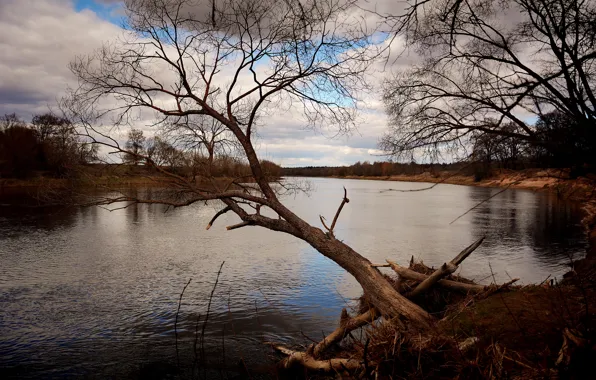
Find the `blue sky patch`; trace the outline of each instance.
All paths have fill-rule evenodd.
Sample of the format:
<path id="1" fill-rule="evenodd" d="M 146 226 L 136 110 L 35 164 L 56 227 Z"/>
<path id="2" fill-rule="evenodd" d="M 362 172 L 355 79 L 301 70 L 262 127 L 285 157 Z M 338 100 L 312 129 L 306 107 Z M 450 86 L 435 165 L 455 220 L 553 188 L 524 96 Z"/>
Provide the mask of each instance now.
<path id="1" fill-rule="evenodd" d="M 122 25 L 122 16 L 121 12 L 119 12 L 122 8 L 122 3 L 117 1 L 85 0 L 75 0 L 74 4 L 76 12 L 80 12 L 87 9 L 92 11 L 99 17 L 116 25 Z"/>

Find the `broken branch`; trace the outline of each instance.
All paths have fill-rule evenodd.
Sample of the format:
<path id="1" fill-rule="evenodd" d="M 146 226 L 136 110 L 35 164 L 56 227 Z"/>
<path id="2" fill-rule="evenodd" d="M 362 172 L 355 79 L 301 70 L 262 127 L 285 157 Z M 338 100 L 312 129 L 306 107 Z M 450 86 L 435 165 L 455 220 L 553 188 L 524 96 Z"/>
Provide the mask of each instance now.
<path id="1" fill-rule="evenodd" d="M 333 237 L 334 239 L 334 229 L 340 214 L 343 208 L 346 203 L 349 203 L 349 199 L 347 197 L 347 190 L 344 186 L 344 196 L 341 203 L 337 210 L 333 220 L 331 226 L 329 227 L 325 224 L 324 219 L 321 215 L 320 218 L 323 225 L 328 232 L 329 236 Z"/>
<path id="2" fill-rule="evenodd" d="M 315 358 L 320 356 L 327 348 L 343 339 L 349 332 L 373 322 L 373 321 L 381 315 L 373 309 L 369 309 L 367 312 L 345 321 L 340 322 L 340 326 L 320 342 L 314 347 L 313 355 Z"/>
<path id="3" fill-rule="evenodd" d="M 217 212 L 213 217 L 208 224 L 206 228 L 206 230 L 209 230 L 217 218 L 222 215 L 232 210 L 230 206 L 226 206 L 225 208 Z"/>
<path id="4" fill-rule="evenodd" d="M 451 261 L 451 264 L 458 266 L 464 260 L 475 250 L 479 247 L 485 238 L 485 236 L 484 236 L 479 239 L 463 250 Z"/>
<path id="5" fill-rule="evenodd" d="M 279 345 L 271 345 L 277 350 L 283 354 L 287 355 L 287 358 L 280 363 L 284 368 L 288 368 L 297 363 L 310 370 L 325 372 L 337 372 L 341 373 L 347 371 L 352 372 L 360 369 L 361 365 L 360 360 L 335 358 L 324 360 L 318 360 L 311 356 L 305 352 L 295 351 Z"/>
<path id="6" fill-rule="evenodd" d="M 460 282 L 449 280 L 442 279 L 436 282 L 439 285 L 446 288 L 467 293 L 479 293 L 487 289 L 482 285 L 472 284 L 468 284 Z M 403 278 L 416 281 L 422 281 L 426 280 L 429 276 L 400 266 L 396 263 L 390 260 L 387 260 L 390 266 L 397 274 Z"/>
<path id="7" fill-rule="evenodd" d="M 484 239 L 484 236 L 463 250 L 449 263 L 445 263 L 422 282 L 411 292 L 406 296 L 409 298 L 414 298 L 427 291 L 441 279 L 448 276 L 456 271 L 460 263 L 464 260 L 477 248 L 478 248 Z"/>
<path id="8" fill-rule="evenodd" d="M 423 281 L 412 291 L 405 296 L 408 298 L 414 298 L 427 291 L 435 284 L 444 277 L 445 277 L 453 273 L 458 267 L 450 263 L 444 263 L 441 267 L 434 272 Z"/>
<path id="9" fill-rule="evenodd" d="M 244 221 L 242 222 L 234 225 L 228 226 L 226 228 L 227 230 L 231 230 L 236 229 L 247 226 L 255 224 L 252 222 L 248 221 Z"/>

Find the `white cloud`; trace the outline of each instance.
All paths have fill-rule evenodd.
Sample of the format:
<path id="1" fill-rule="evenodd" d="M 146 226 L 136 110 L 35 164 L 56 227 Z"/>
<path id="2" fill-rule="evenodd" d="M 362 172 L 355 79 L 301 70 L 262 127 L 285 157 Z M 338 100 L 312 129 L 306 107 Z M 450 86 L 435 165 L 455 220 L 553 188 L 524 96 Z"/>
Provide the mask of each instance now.
<path id="1" fill-rule="evenodd" d="M 73 85 L 77 83 L 68 68 L 68 63 L 77 55 L 85 54 L 101 46 L 102 41 L 115 37 L 121 32 L 118 27 L 101 19 L 94 13 L 88 10 L 75 12 L 73 2 L 61 0 L 3 0 L 0 4 L 0 49 L 3 53 L 0 57 L 0 114 L 15 112 L 27 119 L 32 113 L 46 112 L 65 91 L 67 85 Z"/>
<path id="2" fill-rule="evenodd" d="M 47 112 L 65 92 L 67 86 L 76 86 L 76 81 L 67 66 L 75 57 L 88 54 L 105 42 L 116 39 L 123 32 L 121 28 L 87 8 L 77 12 L 74 1 L 64 0 L 1 0 L 0 5 L 0 49 L 3 53 L 0 57 L 0 114 L 15 112 L 27 120 L 34 113 Z M 258 150 L 262 156 L 289 166 L 304 165 L 343 165 L 366 160 L 378 160 L 376 145 L 378 138 L 386 128 L 386 119 L 380 97 L 369 95 L 364 98 L 366 111 L 362 114 L 357 130 L 350 135 L 333 138 L 333 132 L 323 130 L 318 132 L 306 129 L 297 110 L 269 114 L 259 128 Z M 115 4 L 117 0 L 96 0 L 96 2 Z M 375 81 L 384 76 L 380 65 Z M 221 76 L 230 75 L 226 70 L 222 70 Z M 146 125 L 136 125 L 147 130 Z M 127 134 L 123 131 L 120 140 Z M 145 123 L 150 124 L 144 114 Z"/>

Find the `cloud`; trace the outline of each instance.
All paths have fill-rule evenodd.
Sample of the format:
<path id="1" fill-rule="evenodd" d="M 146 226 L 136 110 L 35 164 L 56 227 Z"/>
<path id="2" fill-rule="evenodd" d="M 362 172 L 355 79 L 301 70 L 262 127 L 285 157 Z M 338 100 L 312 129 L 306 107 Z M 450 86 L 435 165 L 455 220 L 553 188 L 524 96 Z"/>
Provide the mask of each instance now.
<path id="1" fill-rule="evenodd" d="M 60 0 L 5 0 L 0 3 L 0 50 L 2 54 L 0 61 L 0 114 L 15 112 L 27 119 L 32 113 L 45 112 L 64 92 L 67 85 L 76 85 L 75 79 L 68 69 L 68 63 L 77 55 L 85 54 L 101 46 L 102 41 L 117 36 L 120 32 L 118 27 L 100 18 L 93 12 L 86 10 L 76 13 L 72 2 Z"/>
<path id="2" fill-rule="evenodd" d="M 111 12 L 121 12 L 119 0 L 32 0 L 28 1 L 14 0 L 2 0 L 0 4 L 0 50 L 2 54 L 0 61 L 0 115 L 15 112 L 27 120 L 34 114 L 48 111 L 65 92 L 67 86 L 76 86 L 76 80 L 67 66 L 76 56 L 83 56 L 122 35 L 123 31 L 102 9 Z M 364 108 L 357 130 L 348 135 L 335 136 L 331 130 L 314 131 L 305 127 L 305 123 L 297 109 L 292 109 L 281 112 L 271 112 L 262 120 L 258 129 L 257 149 L 260 155 L 289 166 L 306 165 L 346 165 L 359 161 L 380 159 L 376 154 L 377 139 L 386 128 L 386 120 L 380 98 L 375 95 L 365 95 Z M 143 128 L 150 135 L 149 124 L 153 121 L 144 114 L 135 127 Z M 384 67 L 380 67 L 376 76 L 370 81 L 382 81 Z M 123 131 L 119 139 L 124 139 L 127 132 Z M 229 75 L 224 68 L 221 75 Z"/>

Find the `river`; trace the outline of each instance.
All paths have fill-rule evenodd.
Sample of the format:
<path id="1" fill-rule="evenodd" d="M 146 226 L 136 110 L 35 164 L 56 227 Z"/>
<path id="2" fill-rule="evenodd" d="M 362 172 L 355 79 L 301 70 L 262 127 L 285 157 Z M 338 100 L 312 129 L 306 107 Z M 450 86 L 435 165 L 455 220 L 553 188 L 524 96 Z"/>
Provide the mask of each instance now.
<path id="1" fill-rule="evenodd" d="M 337 265 L 294 237 L 253 227 L 226 231 L 225 226 L 238 222 L 234 215 L 222 216 L 208 232 L 205 227 L 218 207 L 198 205 L 172 210 L 160 205 L 138 205 L 113 211 L 95 207 L 38 208 L 0 205 L 0 378 L 166 378 L 175 375 L 179 361 L 186 372 L 194 357 L 195 328 L 205 328 L 206 361 L 213 377 L 223 367 L 234 369 L 242 357 L 252 376 L 265 376 L 275 357 L 263 342 L 308 343 L 307 337 L 318 339 L 335 328 L 342 307 L 353 305 L 361 290 L 356 282 Z M 583 257 L 586 243 L 578 204 L 558 200 L 552 195 L 522 190 L 508 190 L 470 210 L 500 189 L 446 185 L 415 192 L 383 191 L 389 189 L 414 190 L 428 185 L 417 183 L 330 179 L 309 179 L 312 192 L 288 196 L 283 200 L 296 214 L 319 226 L 319 214 L 331 219 L 347 187 L 349 200 L 336 226 L 336 235 L 372 261 L 382 263 L 387 258 L 406 264 L 412 255 L 434 267 L 454 257 L 460 250 L 485 234 L 485 243 L 462 264 L 461 273 L 482 283 L 520 278 L 522 283 L 535 283 L 564 274 L 571 260 Z M 207 325 L 203 323 L 217 271 L 225 260 L 212 301 Z M 174 328 L 180 292 L 192 277 L 184 295 L 178 319 L 178 355 Z"/>

